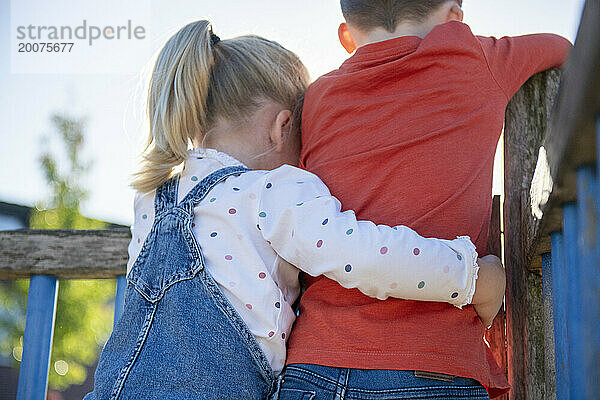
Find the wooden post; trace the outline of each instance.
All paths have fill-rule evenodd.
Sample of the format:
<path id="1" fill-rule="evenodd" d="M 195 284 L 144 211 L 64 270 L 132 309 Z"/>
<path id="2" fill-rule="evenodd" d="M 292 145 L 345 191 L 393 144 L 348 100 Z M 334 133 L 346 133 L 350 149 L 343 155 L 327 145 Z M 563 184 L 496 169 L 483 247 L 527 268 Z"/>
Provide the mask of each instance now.
<path id="1" fill-rule="evenodd" d="M 600 222 L 598 209 L 597 176 L 595 165 L 587 165 L 577 168 L 577 201 L 578 233 L 577 237 L 578 263 L 573 266 L 569 279 L 576 280 L 577 290 L 568 294 L 574 298 L 574 309 L 569 308 L 569 315 L 575 314 L 569 327 L 571 376 L 571 399 L 597 399 L 600 394 L 598 386 L 600 375 L 599 345 L 598 324 L 600 306 L 598 302 L 600 255 L 598 245 L 598 227 Z"/>
<path id="2" fill-rule="evenodd" d="M 528 261 L 528 237 L 535 226 L 529 205 L 529 189 L 537 161 L 538 151 L 543 142 L 559 84 L 560 73 L 556 71 L 547 71 L 531 78 L 515 95 L 508 105 L 505 126 L 505 195 L 504 210 L 505 260 L 507 276 L 507 289 L 506 300 L 507 322 L 508 375 L 512 388 L 509 398 L 521 400 L 545 398 L 544 347 L 543 325 L 542 286 L 540 271 L 529 271 L 531 265 L 541 265 L 541 260 Z"/>
<path id="3" fill-rule="evenodd" d="M 553 308 L 555 356 L 556 398 L 559 400 L 567 400 L 569 396 L 570 385 L 568 371 L 569 364 L 568 353 L 567 315 L 568 293 L 568 271 L 565 259 L 564 236 L 562 232 L 554 232 L 551 234 L 552 246 L 552 273 L 551 280 L 553 296 Z"/>
<path id="4" fill-rule="evenodd" d="M 125 275 L 119 275 L 116 280 L 116 287 L 115 300 L 114 311 L 113 330 L 115 329 L 116 325 L 120 318 L 123 312 L 124 308 L 124 304 L 125 294 L 127 283 Z"/>
<path id="5" fill-rule="evenodd" d="M 577 238 L 579 230 L 578 223 L 578 211 L 576 202 L 570 202 L 563 205 L 563 233 L 564 259 L 566 267 L 567 286 L 566 291 L 569 295 L 579 290 L 578 284 L 578 277 L 573 275 L 575 271 L 575 267 L 579 262 L 579 255 L 577 243 Z M 565 398 L 570 398 L 573 388 L 571 378 L 578 370 L 573 371 L 571 358 L 573 342 L 570 338 L 572 330 L 573 321 L 578 319 L 577 313 L 580 307 L 575 296 L 568 296 L 566 304 L 566 339 L 568 340 L 566 348 L 567 358 L 568 365 L 566 365 L 567 381 L 569 385 L 566 389 Z"/>
<path id="6" fill-rule="evenodd" d="M 555 271 L 567 282 L 552 294 L 564 298 L 569 305 L 553 303 L 555 323 L 566 320 L 566 330 L 555 324 L 556 349 L 554 354 L 559 382 L 557 390 L 559 399 L 598 398 L 598 383 L 600 379 L 600 331 L 597 327 L 600 318 L 599 295 L 600 279 L 598 255 L 600 244 L 593 244 L 594 239 L 600 240 L 596 219 L 600 213 L 600 200 L 593 193 L 592 174 L 582 181 L 582 168 L 590 168 L 598 162 L 599 142 L 596 130 L 596 121 L 600 114 L 600 0 L 586 0 L 575 45 L 566 65 L 556 109 L 546 128 L 553 83 L 549 82 L 530 80 L 515 97 L 508 108 L 505 130 L 505 261 L 507 269 L 507 330 L 509 379 L 513 386 L 512 398 L 522 400 L 542 395 L 534 386 L 548 387 L 555 375 L 545 377 L 536 370 L 540 343 L 536 335 L 536 320 L 531 316 L 540 312 L 536 307 L 537 281 L 526 271 L 540 269 L 540 255 L 550 251 L 550 235 L 563 254 L 552 255 L 558 262 Z M 546 150 L 547 164 L 553 184 L 547 203 L 536 205 L 536 211 L 544 214 L 541 220 L 533 220 L 529 208 L 528 189 L 539 195 L 545 191 L 545 182 L 531 183 L 531 172 L 535 153 L 542 142 Z M 583 267 L 578 262 L 582 256 L 585 261 Z M 585 183 L 588 187 L 582 190 L 581 183 Z M 543 393 L 545 399 L 553 393 Z M 544 142 L 539 141 L 545 132 Z"/>
<path id="7" fill-rule="evenodd" d="M 49 366 L 50 362 L 58 288 L 58 282 L 56 277 L 37 275 L 31 277 L 30 281 L 27 306 L 25 330 L 23 340 L 23 353 L 19 373 L 19 382 L 17 394 L 17 400 L 45 400 L 47 391 Z"/>
<path id="8" fill-rule="evenodd" d="M 504 307 L 501 308 L 490 329 L 486 331 L 485 336 L 486 341 L 489 345 L 496 361 L 506 376 L 507 370 L 506 330 L 506 316 Z M 502 258 L 501 235 L 501 200 L 498 195 L 493 198 L 491 219 L 489 229 L 486 254 L 492 254 Z M 507 400 L 509 395 L 503 395 L 497 400 Z"/>
<path id="9" fill-rule="evenodd" d="M 555 348 L 555 337 L 554 332 L 556 328 L 554 322 L 554 305 L 556 300 L 554 296 L 553 284 L 554 272 L 552 253 L 546 253 L 542 255 L 542 267 L 543 273 L 542 277 L 543 293 L 543 314 L 544 344 L 545 352 L 544 356 L 546 382 L 545 389 L 546 399 L 550 400 L 555 399 L 557 395 L 556 391 Z M 560 248 L 556 251 L 562 254 Z M 551 252 L 555 252 L 554 247 Z M 550 378 L 555 376 L 555 380 Z M 553 244 L 556 244 L 556 239 Z"/>

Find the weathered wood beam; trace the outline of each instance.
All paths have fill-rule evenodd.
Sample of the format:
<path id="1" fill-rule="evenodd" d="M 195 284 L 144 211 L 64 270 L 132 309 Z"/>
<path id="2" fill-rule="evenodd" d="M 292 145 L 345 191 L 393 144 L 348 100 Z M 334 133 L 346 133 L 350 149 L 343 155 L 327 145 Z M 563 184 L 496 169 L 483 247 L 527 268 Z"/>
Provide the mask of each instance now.
<path id="1" fill-rule="evenodd" d="M 576 42 L 563 75 L 554 111 L 551 112 L 558 79 L 556 71 L 539 75 L 531 79 L 513 99 L 508 109 L 505 130 L 505 258 L 507 270 L 507 334 L 509 365 L 509 379 L 513 387 L 511 398 L 518 399 L 554 398 L 554 376 L 543 372 L 553 370 L 544 364 L 552 361 L 553 343 L 544 344 L 552 336 L 544 333 L 543 309 L 541 301 L 540 255 L 550 251 L 550 233 L 562 230 L 562 204 L 576 199 L 575 174 L 577 167 L 596 162 L 597 153 L 595 124 L 600 112 L 600 0 L 587 0 Z M 552 179 L 553 186 L 547 203 L 540 205 L 543 216 L 541 220 L 533 217 L 530 193 L 541 192 L 544 180 L 532 183 L 533 171 L 537 162 L 538 148 L 543 145 L 547 155 L 547 171 Z"/>
<path id="2" fill-rule="evenodd" d="M 119 275 L 125 274 L 128 255 L 127 248 L 131 237 L 129 229 L 101 230 L 24 230 L 0 231 L 0 276 L 1 280 L 24 278 L 39 274 L 55 276 L 60 279 L 87 278 L 113 278 Z"/>
<path id="3" fill-rule="evenodd" d="M 597 162 L 597 147 L 595 125 L 600 113 L 600 0 L 587 0 L 576 41 L 563 75 L 554 113 L 548 113 L 554 83 L 546 81 L 530 81 L 512 101 L 508 111 L 505 132 L 505 166 L 506 197 L 505 208 L 505 250 L 508 279 L 507 288 L 509 379 L 513 387 L 511 398 L 522 399 L 553 398 L 554 375 L 543 373 L 553 369 L 543 364 L 551 361 L 554 348 L 551 343 L 545 344 L 543 339 L 550 340 L 552 335 L 544 334 L 543 323 L 538 316 L 542 315 L 540 280 L 536 273 L 525 268 L 541 269 L 540 254 L 550 251 L 550 233 L 562 230 L 562 205 L 576 198 L 576 171 L 578 167 Z M 552 179 L 553 186 L 546 204 L 539 204 L 543 215 L 541 221 L 532 217 L 531 193 L 541 193 L 543 186 L 550 186 L 542 180 L 532 183 L 532 168 L 537 162 L 537 152 L 540 145 L 544 146 L 547 156 L 546 172 Z M 547 128 L 543 125 L 546 119 L 550 121 Z M 541 357 L 545 345 L 546 357 Z"/>
<path id="4" fill-rule="evenodd" d="M 533 243 L 531 239 L 538 228 L 539 221 L 532 216 L 529 197 L 529 189 L 537 161 L 539 147 L 543 142 L 559 85 L 560 71 L 552 70 L 535 75 L 518 91 L 508 105 L 504 129 L 505 173 L 504 226 L 505 242 L 505 260 L 507 276 L 506 308 L 507 316 L 508 372 L 512 388 L 509 398 L 521 400 L 544 398 L 545 385 L 544 362 L 544 338 L 539 319 L 542 314 L 542 297 L 541 274 L 529 270 L 528 247 Z"/>
<path id="5" fill-rule="evenodd" d="M 550 70 L 533 76 L 515 95 L 508 106 L 505 123 L 505 203 L 511 200 L 513 208 L 511 213 L 505 213 L 505 219 L 510 218 L 514 224 L 516 217 L 521 225 L 517 228 L 521 234 L 517 243 L 522 243 L 523 261 L 525 267 L 537 270 L 541 270 L 541 254 L 550 251 L 550 245 L 549 236 L 541 236 L 540 228 L 542 220 L 535 218 L 532 212 L 530 192 L 532 180 L 538 159 L 539 149 L 543 145 L 549 122 L 555 110 L 555 102 L 559 89 L 561 74 L 559 70 Z M 520 204 L 520 213 L 516 213 L 517 202 Z"/>
<path id="6" fill-rule="evenodd" d="M 557 101 L 556 111 L 552 116 L 543 144 L 547 153 L 548 164 L 554 185 L 548 203 L 541 207 L 544 214 L 542 220 L 532 225 L 529 231 L 527 249 L 529 256 L 538 255 L 549 251 L 549 234 L 562 229 L 562 203 L 575 200 L 575 171 L 578 166 L 596 162 L 596 139 L 595 122 L 600 114 L 600 0 L 588 0 L 585 5 L 575 44 L 565 69 Z"/>

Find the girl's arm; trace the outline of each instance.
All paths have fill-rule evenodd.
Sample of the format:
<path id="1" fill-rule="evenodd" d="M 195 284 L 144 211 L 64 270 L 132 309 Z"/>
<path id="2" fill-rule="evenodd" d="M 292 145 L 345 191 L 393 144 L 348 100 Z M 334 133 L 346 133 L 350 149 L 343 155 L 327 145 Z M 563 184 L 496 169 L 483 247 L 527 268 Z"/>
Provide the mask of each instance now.
<path id="1" fill-rule="evenodd" d="M 265 238 L 282 258 L 313 276 L 324 275 L 347 288 L 357 288 L 366 295 L 384 300 L 389 296 L 416 300 L 447 302 L 459 307 L 470 303 L 475 290 L 478 268 L 475 247 L 467 236 L 451 240 L 424 238 L 406 226 L 391 227 L 366 221 L 358 221 L 353 211 L 341 212 L 340 202 L 332 196 L 320 179 L 311 173 L 286 165 L 266 174 L 256 211 L 257 227 Z"/>

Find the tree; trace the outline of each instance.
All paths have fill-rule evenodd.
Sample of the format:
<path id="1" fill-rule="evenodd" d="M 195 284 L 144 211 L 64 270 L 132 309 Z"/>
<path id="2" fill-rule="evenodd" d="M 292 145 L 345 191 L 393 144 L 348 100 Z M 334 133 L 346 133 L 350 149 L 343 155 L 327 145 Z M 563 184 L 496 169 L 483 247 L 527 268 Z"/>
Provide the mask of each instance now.
<path id="1" fill-rule="evenodd" d="M 61 280 L 59 286 L 52 355 L 50 367 L 49 386 L 55 389 L 63 389 L 73 384 L 83 383 L 87 376 L 86 367 L 94 364 L 100 347 L 105 343 L 111 331 L 115 290 L 115 280 Z M 88 193 L 81 184 L 81 180 L 91 167 L 91 162 L 81 161 L 81 150 L 84 144 L 85 121 L 54 114 L 51 119 L 55 132 L 62 146 L 62 154 L 53 154 L 47 145 L 52 138 L 46 137 L 43 142 L 45 150 L 40 159 L 40 164 L 51 193 L 50 199 L 44 203 L 37 204 L 30 219 L 30 227 L 36 229 L 104 229 L 107 223 L 81 216 L 80 205 L 87 198 Z M 17 362 L 21 359 L 26 299 L 28 284 L 27 279 L 6 284 L 0 292 L 0 306 L 9 312 L 0 312 L 0 352 L 11 355 Z"/>

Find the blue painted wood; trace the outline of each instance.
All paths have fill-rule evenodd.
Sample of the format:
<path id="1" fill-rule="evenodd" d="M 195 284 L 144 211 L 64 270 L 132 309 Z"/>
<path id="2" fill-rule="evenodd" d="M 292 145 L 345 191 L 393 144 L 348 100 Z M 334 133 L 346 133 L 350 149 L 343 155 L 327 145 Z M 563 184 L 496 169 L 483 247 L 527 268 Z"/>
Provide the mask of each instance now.
<path id="1" fill-rule="evenodd" d="M 58 283 L 55 277 L 39 275 L 31 276 L 29 285 L 25 329 L 23 341 L 23 353 L 20 367 L 17 394 L 17 400 L 42 400 L 46 399 L 48 375 L 55 317 Z"/>
<path id="2" fill-rule="evenodd" d="M 589 302 L 588 315 L 589 319 L 589 323 L 587 327 L 589 335 L 589 344 L 587 356 L 591 364 L 589 376 L 593 381 L 592 396 L 595 398 L 600 398 L 600 328 L 600 229 L 600 220 L 596 220 L 596 257 L 595 264 L 587 266 L 588 274 L 586 285 L 586 298 Z M 596 171 L 597 177 L 595 186 L 596 190 L 595 194 L 596 202 L 596 213 L 600 215 L 600 171 L 599 164 L 600 166 L 600 114 L 598 114 L 596 122 L 597 132 L 597 151 L 596 156 L 597 162 Z"/>
<path id="3" fill-rule="evenodd" d="M 123 312 L 124 304 L 125 291 L 127 283 L 125 275 L 121 275 L 117 277 L 116 284 L 115 307 L 114 313 L 113 328 L 114 329 Z"/>
<path id="4" fill-rule="evenodd" d="M 553 282 L 552 259 L 552 254 L 549 252 L 541 255 L 542 263 L 542 292 L 543 302 L 542 315 L 543 319 L 544 357 L 545 395 L 549 398 L 555 397 L 556 390 L 555 369 L 555 343 L 553 309 L 554 300 L 552 282 Z"/>
<path id="5" fill-rule="evenodd" d="M 578 241 L 579 261 L 576 273 L 580 278 L 577 292 L 571 294 L 579 304 L 580 314 L 578 319 L 574 321 L 573 329 L 569 333 L 570 340 L 573 345 L 570 356 L 571 364 L 576 370 L 571 377 L 571 397 L 576 398 L 573 393 L 577 393 L 577 398 L 596 399 L 600 396 L 598 386 L 599 360 L 593 357 L 598 354 L 594 346 L 598 321 L 597 317 L 598 313 L 598 287 L 594 287 L 598 278 L 600 261 L 598 249 L 598 211 L 596 166 L 583 166 L 577 169 L 577 195 L 579 232 Z"/>
<path id="6" fill-rule="evenodd" d="M 568 400 L 570 387 L 568 369 L 569 364 L 568 351 L 567 312 L 568 288 L 568 270 L 565 261 L 563 232 L 555 232 L 551 234 L 551 275 L 549 278 L 552 289 L 555 353 L 556 395 L 557 393 L 557 400 Z M 544 281 L 544 288 L 547 282 Z M 545 269 L 543 274 L 546 275 Z"/>
<path id="7" fill-rule="evenodd" d="M 567 368 L 570 399 L 573 392 L 573 388 L 574 382 L 573 377 L 579 370 L 571 357 L 573 353 L 574 343 L 572 339 L 572 330 L 574 325 L 579 324 L 582 318 L 581 305 L 575 293 L 579 292 L 580 282 L 580 278 L 578 262 L 578 211 L 576 203 L 568 203 L 563 205 L 563 237 L 565 268 L 567 272 L 567 289 L 568 296 L 566 304 L 567 329 L 568 349 L 568 366 Z M 575 395 L 572 399 L 578 399 Z"/>

